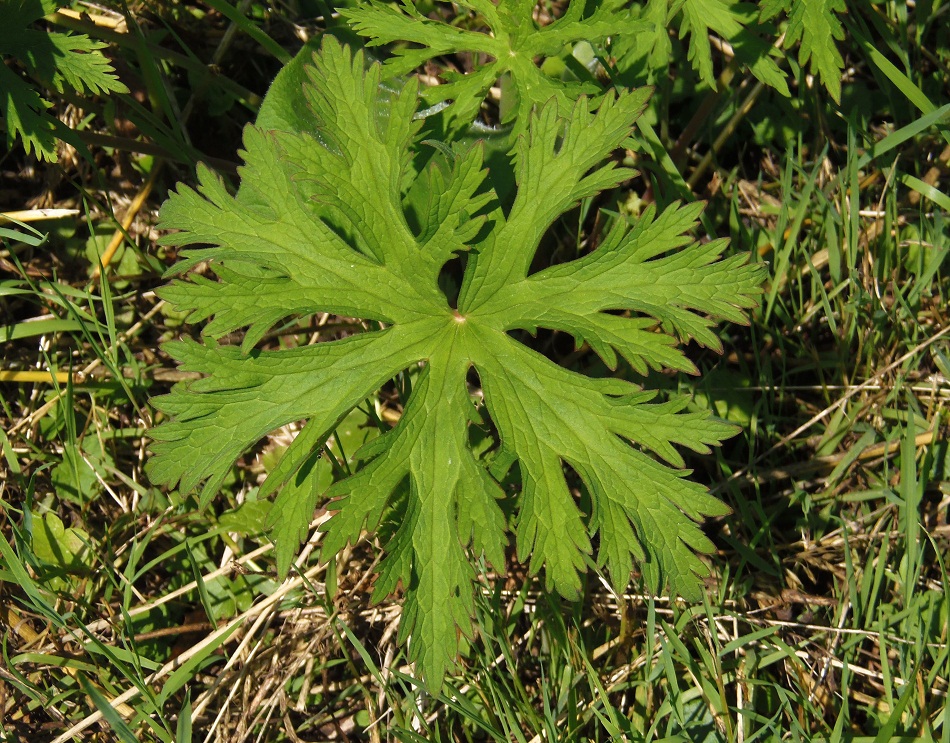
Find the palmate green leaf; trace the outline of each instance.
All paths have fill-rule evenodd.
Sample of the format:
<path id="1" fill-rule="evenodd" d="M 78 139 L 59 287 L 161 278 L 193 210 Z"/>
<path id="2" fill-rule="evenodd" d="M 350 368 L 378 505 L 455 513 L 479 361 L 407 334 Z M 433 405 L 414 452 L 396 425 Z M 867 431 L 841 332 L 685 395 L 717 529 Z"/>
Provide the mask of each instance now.
<path id="1" fill-rule="evenodd" d="M 486 0 L 462 0 L 458 5 L 477 14 L 487 28 L 485 32 L 467 30 L 444 22 L 432 20 L 420 13 L 411 0 L 398 3 L 370 0 L 353 9 L 340 10 L 356 31 L 367 38 L 371 47 L 400 41 L 418 45 L 410 48 L 399 46 L 384 68 L 387 77 L 406 75 L 428 60 L 438 56 L 466 52 L 490 58 L 469 74 L 444 73 L 445 84 L 427 88 L 422 95 L 431 105 L 451 100 L 446 113 L 452 129 L 469 126 L 477 114 L 490 88 L 505 75 L 510 75 L 517 95 L 517 103 L 506 110 L 505 122 L 514 121 L 516 128 L 526 123 L 531 108 L 555 100 L 561 113 L 568 113 L 578 96 L 600 94 L 599 86 L 590 82 L 558 80 L 543 73 L 536 61 L 561 54 L 568 45 L 581 41 L 596 43 L 610 37 L 633 35 L 651 31 L 651 24 L 635 18 L 625 7 L 625 0 L 573 0 L 561 18 L 541 27 L 533 18 L 536 2 L 523 0 L 497 3 Z"/>
<path id="2" fill-rule="evenodd" d="M 649 97 L 644 89 L 605 96 L 596 107 L 583 97 L 564 114 L 555 99 L 533 113 L 512 154 L 518 190 L 507 214 L 486 189 L 479 145 L 450 159 L 439 155 L 419 174 L 412 162 L 417 129 L 415 84 L 380 97 L 381 70 L 328 37 L 313 62 L 304 92 L 313 117 L 312 135 L 246 129 L 241 190 L 235 197 L 208 170 L 200 170 L 198 190 L 182 186 L 162 208 L 163 243 L 184 246 L 184 269 L 206 261 L 214 275 L 179 278 L 160 294 L 204 325 L 205 342 L 181 341 L 165 346 L 184 368 L 205 375 L 154 401 L 170 419 L 154 430 L 154 455 L 147 467 L 152 480 L 212 497 L 238 457 L 276 427 L 304 419 L 305 425 L 261 489 L 277 495 L 270 520 L 284 573 L 319 498 L 333 511 L 321 546 L 324 559 L 385 523 L 390 534 L 374 595 L 378 599 L 402 585 L 406 597 L 401 632 L 428 683 L 437 688 L 457 652 L 459 632 L 470 633 L 477 554 L 503 570 L 506 530 L 499 481 L 517 460 L 522 486 L 515 505 L 519 554 L 563 596 L 576 596 L 596 535 L 597 557 L 621 589 L 637 563 L 649 588 L 697 598 L 705 568 L 699 556 L 713 548 L 697 526 L 702 517 L 725 513 L 727 508 L 685 477 L 679 446 L 703 453 L 735 430 L 703 413 L 687 412 L 683 398 L 657 402 L 654 393 L 617 379 L 593 379 L 561 367 L 516 340 L 511 331 L 550 327 L 587 342 L 612 367 L 623 357 L 636 368 L 695 370 L 676 345 L 686 338 L 717 348 L 716 320 L 741 321 L 757 295 L 762 272 L 743 257 L 721 258 L 724 242 L 697 243 L 689 237 L 702 206 L 675 204 L 658 213 L 649 208 L 635 224 L 618 221 L 599 248 L 576 260 L 528 275 L 544 232 L 580 200 L 623 183 L 632 172 L 603 160 L 626 138 Z M 312 488 L 313 461 L 343 417 L 402 372 L 412 380 L 412 391 L 396 426 L 361 448 L 357 468 L 321 495 Z M 371 330 L 301 348 L 259 351 L 254 345 L 275 322 L 320 310 L 364 319 Z M 475 369 L 498 438 L 491 466 L 471 448 L 470 428 L 479 417 L 470 387 Z M 467 258 L 456 309 L 439 287 L 440 269 L 461 253 Z M 220 346 L 215 339 L 247 327 L 244 346 Z M 589 494 L 592 511 L 581 512 L 571 470 Z M 428 193 L 428 201 L 415 200 L 412 220 L 405 211 L 409 193 Z"/>
<path id="3" fill-rule="evenodd" d="M 128 93 L 128 88 L 116 78 L 110 62 L 101 52 L 107 45 L 82 35 L 51 32 L 30 28 L 31 24 L 63 5 L 55 0 L 0 0 L 0 58 L 11 56 L 37 81 L 61 93 L 68 89 L 95 94 L 114 92 Z M 19 135 L 27 152 L 33 151 L 38 158 L 56 161 L 55 145 L 57 137 L 74 143 L 68 130 L 46 112 L 50 104 L 10 68 L 0 62 L 0 122 L 6 129 L 8 147 Z"/>

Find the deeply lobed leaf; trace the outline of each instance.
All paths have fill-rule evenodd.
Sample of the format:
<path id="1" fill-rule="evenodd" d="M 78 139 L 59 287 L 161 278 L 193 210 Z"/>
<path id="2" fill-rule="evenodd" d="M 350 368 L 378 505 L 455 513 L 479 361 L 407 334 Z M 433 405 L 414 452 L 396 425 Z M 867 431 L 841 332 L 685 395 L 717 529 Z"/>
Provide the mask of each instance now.
<path id="1" fill-rule="evenodd" d="M 31 24 L 65 4 L 49 0 L 0 0 L 0 57 L 13 56 L 33 78 L 61 93 L 66 89 L 95 94 L 114 92 L 128 93 L 128 89 L 117 78 L 109 61 L 100 51 L 108 45 L 81 35 L 49 32 L 28 28 Z M 81 143 L 61 123 L 46 112 L 50 104 L 10 68 L 0 62 L 0 89 L 4 93 L 0 98 L 0 122 L 6 130 L 8 146 L 19 135 L 27 152 L 32 151 L 37 157 L 51 161 L 57 160 L 55 147 L 57 137 L 81 148 Z"/>
<path id="2" fill-rule="evenodd" d="M 555 591 L 575 597 L 597 535 L 597 559 L 621 588 L 637 562 L 649 588 L 697 598 L 705 568 L 698 555 L 713 549 L 697 522 L 727 509 L 686 476 L 677 446 L 703 452 L 733 433 L 732 427 L 686 408 L 685 399 L 656 402 L 654 394 L 619 379 L 593 379 L 559 366 L 515 339 L 509 331 L 543 327 L 563 331 L 588 344 L 613 367 L 622 356 L 635 368 L 695 369 L 675 346 L 687 337 L 716 348 L 715 321 L 740 321 L 757 294 L 762 271 L 741 256 L 722 259 L 723 241 L 700 244 L 688 237 L 702 206 L 676 204 L 658 213 L 650 208 L 634 225 L 618 218 L 601 247 L 573 261 L 529 275 L 529 267 L 547 228 L 580 200 L 622 183 L 631 173 L 603 160 L 625 139 L 648 98 L 644 90 L 605 96 L 594 112 L 583 97 L 566 112 L 554 98 L 533 113 L 513 151 L 518 193 L 506 214 L 485 187 L 480 148 L 435 157 L 420 173 L 414 170 L 416 89 L 409 85 L 395 98 L 378 95 L 381 70 L 327 37 L 304 92 L 314 120 L 313 134 L 247 130 L 239 194 L 202 169 L 197 190 L 181 187 L 162 208 L 162 227 L 179 230 L 163 241 L 184 247 L 184 268 L 207 261 L 216 278 L 192 274 L 163 289 L 162 297 L 203 322 L 206 340 L 170 343 L 169 352 L 203 379 L 178 385 L 155 405 L 171 418 L 154 430 L 153 480 L 212 496 L 237 457 L 278 426 L 305 419 L 306 424 L 261 489 L 277 495 L 270 519 L 283 573 L 319 499 L 336 512 L 327 525 L 321 554 L 326 558 L 389 519 L 399 523 L 380 568 L 376 598 L 403 585 L 407 601 L 401 631 L 427 679 L 437 688 L 458 649 L 458 632 L 469 633 L 475 577 L 470 551 L 502 567 L 507 527 L 499 479 L 517 461 L 522 488 L 516 502 L 518 551 Z M 396 426 L 359 450 L 360 466 L 321 495 L 313 489 L 313 463 L 341 418 L 400 373 L 412 380 L 412 391 Z M 303 348 L 258 351 L 256 344 L 273 324 L 318 311 L 362 318 L 368 330 Z M 491 466 L 472 450 L 469 429 L 477 415 L 470 386 L 472 369 L 480 381 L 486 411 L 499 435 Z M 438 284 L 442 265 L 460 253 L 467 257 L 461 291 L 454 309 Z M 214 339 L 247 327 L 243 347 L 219 346 Z M 590 499 L 590 513 L 581 510 L 577 487 Z"/>
<path id="3" fill-rule="evenodd" d="M 506 2 L 496 4 L 487 0 L 464 0 L 457 4 L 477 15 L 488 31 L 484 32 L 465 29 L 425 17 L 410 1 L 399 4 L 370 0 L 355 8 L 340 11 L 357 32 L 366 37 L 370 46 L 409 41 L 417 47 L 400 46 L 384 67 L 390 77 L 405 75 L 430 59 L 440 56 L 466 52 L 490 58 L 466 76 L 448 72 L 444 74 L 445 84 L 425 89 L 424 96 L 431 104 L 451 101 L 446 112 L 450 131 L 469 126 L 477 114 L 490 88 L 505 75 L 511 76 L 518 101 L 506 109 L 504 123 L 514 122 L 516 129 L 524 125 L 532 108 L 556 100 L 561 114 L 569 113 L 579 95 L 597 95 L 600 87 L 590 81 L 557 79 L 543 73 L 534 60 L 557 56 L 569 45 L 579 42 L 597 43 L 611 36 L 640 34 L 650 30 L 652 25 L 630 16 L 623 0 L 573 0 L 561 17 L 549 24 L 541 26 L 532 19 L 535 2 Z"/>
<path id="4" fill-rule="evenodd" d="M 749 27 L 752 18 L 744 17 L 743 12 L 749 5 L 731 0 L 685 0 L 681 6 L 682 19 L 680 28 L 681 36 L 689 35 L 688 57 L 702 80 L 711 87 L 716 87 L 709 38 L 710 30 L 731 43 L 738 61 L 748 66 L 753 75 L 786 96 L 790 95 L 785 76 L 770 56 L 770 44 L 752 32 Z"/>
<path id="5" fill-rule="evenodd" d="M 788 24 L 784 44 L 787 49 L 800 42 L 798 57 L 802 66 L 809 62 L 812 73 L 818 75 L 834 100 L 840 103 L 841 91 L 841 74 L 844 63 L 835 43 L 844 38 L 844 29 L 836 14 L 846 12 L 845 0 L 767 0 L 761 6 L 760 17 L 767 20 L 785 10 L 788 14 Z"/>

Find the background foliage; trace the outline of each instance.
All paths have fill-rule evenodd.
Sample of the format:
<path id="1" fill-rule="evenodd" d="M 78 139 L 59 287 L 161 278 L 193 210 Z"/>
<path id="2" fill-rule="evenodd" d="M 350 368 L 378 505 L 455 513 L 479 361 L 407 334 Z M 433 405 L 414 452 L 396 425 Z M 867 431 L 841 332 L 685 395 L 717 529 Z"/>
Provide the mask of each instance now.
<path id="1" fill-rule="evenodd" d="M 559 262 L 600 234 L 599 208 L 636 216 L 651 203 L 704 199 L 703 230 L 769 262 L 772 275 L 751 326 L 722 329 L 723 356 L 689 347 L 698 376 L 649 373 L 648 384 L 681 392 L 744 430 L 713 455 L 688 455 L 687 464 L 734 510 L 705 529 L 717 548 L 704 602 L 692 605 L 634 592 L 619 595 L 591 574 L 577 603 L 552 598 L 515 563 L 476 599 L 479 629 L 462 669 L 435 695 L 411 676 L 395 638 L 400 602 L 369 606 L 375 545 L 364 540 L 325 567 L 312 558 L 320 539 L 312 529 L 289 582 L 278 582 L 258 486 L 295 431 L 272 435 L 228 474 L 221 497 L 204 512 L 179 493 L 155 487 L 143 473 L 154 414 L 147 401 L 183 377 L 158 344 L 183 333 L 182 319 L 153 293 L 175 254 L 157 244 L 156 211 L 172 183 L 192 180 L 198 160 L 233 179 L 242 126 L 254 118 L 271 79 L 308 42 L 327 32 L 356 45 L 368 30 L 366 10 L 346 3 L 183 1 L 88 5 L 0 0 L 0 12 L 40 38 L 74 40 L 49 43 L 54 62 L 0 39 L 8 90 L 26 90 L 51 139 L 35 140 L 2 109 L 8 143 L 0 161 L 0 318 L 2 409 L 0 616 L 4 632 L 0 730 L 9 739 L 53 740 L 81 727 L 106 740 L 345 740 L 719 739 L 950 740 L 946 711 L 948 653 L 946 404 L 950 363 L 947 286 L 950 39 L 946 3 L 733 3 L 726 0 L 506 4 L 495 20 L 491 3 L 417 3 L 413 11 L 378 2 L 377 10 L 408 20 L 376 52 L 395 74 L 453 83 L 455 104 L 439 109 L 446 85 L 429 87 L 432 138 L 463 134 L 459 121 L 480 109 L 489 142 L 504 148 L 508 122 L 517 130 L 534 79 L 554 96 L 650 84 L 656 93 L 622 154 L 642 175 L 562 218 L 546 239 L 548 261 Z M 379 421 L 397 419 L 403 392 L 397 379 L 373 408 L 344 421 L 330 445 L 341 467 Z M 494 80 L 474 76 L 490 58 L 475 44 L 500 28 L 536 41 L 533 62 Z M 288 349 L 347 332 L 347 317 L 318 316 L 269 330 L 262 341 Z M 540 333 L 536 347 L 568 368 L 597 369 L 598 357 L 555 333 Z M 66 47 L 81 57 L 102 53 L 116 74 L 70 73 Z M 533 25 L 516 29 L 517 5 L 533 10 Z"/>

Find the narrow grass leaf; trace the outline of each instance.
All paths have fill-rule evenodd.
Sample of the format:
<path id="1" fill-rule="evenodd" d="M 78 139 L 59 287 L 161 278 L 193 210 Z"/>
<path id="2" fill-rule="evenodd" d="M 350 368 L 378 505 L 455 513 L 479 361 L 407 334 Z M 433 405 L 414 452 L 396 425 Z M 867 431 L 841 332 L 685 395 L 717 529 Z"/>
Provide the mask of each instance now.
<path id="1" fill-rule="evenodd" d="M 898 89 L 902 94 L 924 114 L 932 113 L 937 108 L 921 89 L 880 52 L 878 48 L 868 40 L 860 30 L 852 23 L 848 23 L 850 33 L 871 61 Z"/>
<path id="2" fill-rule="evenodd" d="M 944 125 L 950 117 L 950 102 L 926 114 L 915 121 L 889 134 L 872 145 L 857 161 L 856 166 L 860 170 L 866 168 L 870 162 L 911 140 L 935 125 L 943 132 L 945 138 L 949 136 L 944 130 Z"/>
<path id="3" fill-rule="evenodd" d="M 139 743 L 138 739 L 134 732 L 109 701 L 96 686 L 87 679 L 84 674 L 77 674 L 82 690 L 88 695 L 118 738 L 123 743 Z"/>
<path id="4" fill-rule="evenodd" d="M 950 197 L 931 185 L 914 176 L 907 174 L 901 175 L 901 182 L 918 193 L 927 198 L 945 211 L 950 212 Z"/>
<path id="5" fill-rule="evenodd" d="M 901 497 L 900 520 L 902 522 L 905 545 L 901 574 L 904 591 L 904 606 L 910 608 L 913 604 L 919 570 L 920 533 L 921 533 L 919 513 L 922 493 L 917 480 L 916 447 L 915 441 L 916 435 L 913 418 L 909 418 L 907 427 L 903 432 L 901 443 L 901 456 L 900 487 Z"/>
<path id="6" fill-rule="evenodd" d="M 175 743 L 192 743 L 192 709 L 190 693 L 185 696 L 184 703 L 178 717 L 175 736 Z"/>
<path id="7" fill-rule="evenodd" d="M 58 333 L 80 331 L 84 328 L 81 322 L 69 319 L 47 318 L 18 322 L 0 327 L 0 342 L 5 342 L 46 335 L 50 335 Z"/>
<path id="8" fill-rule="evenodd" d="M 224 0 L 204 0 L 208 5 L 231 21 L 239 29 L 260 44 L 265 50 L 276 58 L 284 66 L 291 61 L 292 57 L 284 48 L 245 16 L 235 5 Z"/>

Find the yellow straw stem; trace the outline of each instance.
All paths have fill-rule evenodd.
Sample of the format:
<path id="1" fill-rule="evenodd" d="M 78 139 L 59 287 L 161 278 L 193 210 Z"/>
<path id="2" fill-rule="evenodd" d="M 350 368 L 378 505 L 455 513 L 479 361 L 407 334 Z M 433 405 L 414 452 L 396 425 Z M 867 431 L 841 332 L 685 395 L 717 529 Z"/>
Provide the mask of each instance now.
<path id="1" fill-rule="evenodd" d="M 52 383 L 54 380 L 59 383 L 66 384 L 71 380 L 75 383 L 80 383 L 80 376 L 66 372 L 34 371 L 0 371 L 0 382 L 25 383 Z"/>

